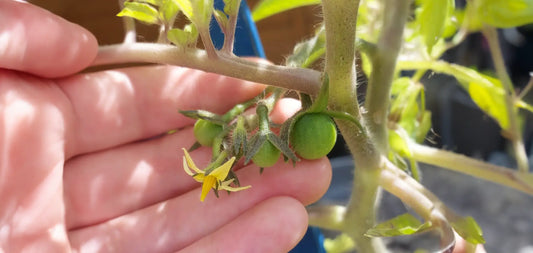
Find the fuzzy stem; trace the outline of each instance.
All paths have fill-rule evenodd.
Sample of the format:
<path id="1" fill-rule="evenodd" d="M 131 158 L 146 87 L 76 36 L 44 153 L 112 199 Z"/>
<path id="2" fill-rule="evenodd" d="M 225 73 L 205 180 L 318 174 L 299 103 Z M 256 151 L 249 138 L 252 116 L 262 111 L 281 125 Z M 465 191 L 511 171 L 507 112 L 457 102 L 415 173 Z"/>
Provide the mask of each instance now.
<path id="1" fill-rule="evenodd" d="M 490 164 L 470 158 L 466 156 L 447 151 L 429 147 L 423 145 L 412 143 L 409 147 L 415 160 L 425 163 L 448 169 L 469 175 L 519 190 L 528 194 L 533 195 L 533 174 L 520 172 L 507 168 Z"/>
<path id="2" fill-rule="evenodd" d="M 505 90 L 505 96 L 506 108 L 509 119 L 509 124 L 510 138 L 519 170 L 526 173 L 529 169 L 529 164 L 523 141 L 519 123 L 518 121 L 517 112 L 514 105 L 516 98 L 512 82 L 507 72 L 500 45 L 497 31 L 494 27 L 484 26 L 483 33 L 488 42 L 490 50 L 493 60 L 497 75 L 502 83 Z"/>
<path id="3" fill-rule="evenodd" d="M 356 90 L 357 84 L 357 78 L 355 70 L 355 42 L 356 28 L 359 0 L 323 0 L 323 9 L 326 32 L 326 65 L 325 70 L 329 78 L 329 105 L 331 110 L 347 112 L 356 119 L 361 120 Z M 345 120 L 337 119 L 337 124 L 357 164 L 357 169 L 354 170 L 354 181 L 351 196 L 344 219 L 343 230 L 354 239 L 359 251 L 369 253 L 386 251 L 384 244 L 379 238 L 369 238 L 364 235 L 367 230 L 375 225 L 375 212 L 379 191 L 378 179 L 379 175 L 379 153 L 373 144 L 363 132 L 351 122 Z"/>
<path id="4" fill-rule="evenodd" d="M 279 66 L 256 61 L 251 61 L 233 56 L 229 55 L 222 55 L 214 59 L 208 58 L 205 50 L 189 49 L 182 48 L 175 46 L 150 43 L 133 43 L 131 44 L 120 44 L 100 47 L 99 52 L 92 66 L 120 64 L 127 63 L 154 63 L 175 65 L 179 66 L 192 68 L 224 75 L 250 81 L 296 90 L 314 95 L 318 94 L 321 85 L 320 72 L 308 69 Z"/>
<path id="5" fill-rule="evenodd" d="M 224 31 L 224 43 L 221 52 L 227 54 L 232 54 L 233 52 L 234 43 L 234 39 L 237 21 L 238 19 L 238 10 L 234 15 L 230 15 L 228 20 L 228 24 Z M 236 5 L 238 9 L 241 3 L 241 0 L 238 0 L 238 2 Z"/>
<path id="6" fill-rule="evenodd" d="M 396 63 L 403 39 L 403 30 L 409 14 L 410 0 L 386 0 L 384 14 L 383 29 L 377 44 L 377 49 L 372 58 L 373 71 L 370 76 L 369 81 L 365 106 L 368 112 L 368 123 L 377 146 L 383 151 L 388 150 L 387 129 L 387 118 L 390 101 L 390 92 L 395 71 Z"/>

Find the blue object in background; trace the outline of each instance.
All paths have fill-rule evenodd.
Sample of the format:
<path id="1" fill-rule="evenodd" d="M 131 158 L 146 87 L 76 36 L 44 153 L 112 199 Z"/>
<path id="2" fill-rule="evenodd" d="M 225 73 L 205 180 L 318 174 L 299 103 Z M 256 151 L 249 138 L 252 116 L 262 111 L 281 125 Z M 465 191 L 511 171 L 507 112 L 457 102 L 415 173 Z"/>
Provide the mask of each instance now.
<path id="1" fill-rule="evenodd" d="M 233 53 L 238 56 L 255 56 L 265 58 L 264 52 L 255 24 L 252 19 L 250 11 L 245 1 L 242 1 L 240 8 L 235 35 L 234 48 Z M 314 227 L 309 227 L 306 234 L 300 242 L 294 249 L 289 252 L 293 253 L 325 253 L 323 246 L 324 238 L 319 228 Z M 224 35 L 214 18 L 211 23 L 210 32 L 214 45 L 218 50 L 222 47 L 224 40 Z M 224 5 L 223 0 L 215 0 L 215 8 L 221 10 L 223 9 Z"/>

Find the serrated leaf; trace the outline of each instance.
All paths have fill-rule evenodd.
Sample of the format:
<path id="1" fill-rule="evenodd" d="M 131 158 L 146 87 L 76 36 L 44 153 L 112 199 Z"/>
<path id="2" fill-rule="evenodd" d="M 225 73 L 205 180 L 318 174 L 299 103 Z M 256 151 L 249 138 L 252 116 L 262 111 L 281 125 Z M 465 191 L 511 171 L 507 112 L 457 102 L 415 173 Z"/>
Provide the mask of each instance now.
<path id="1" fill-rule="evenodd" d="M 420 0 L 421 6 L 418 14 L 417 19 L 420 25 L 420 31 L 425 43 L 427 47 L 428 53 L 432 54 L 431 53 L 433 47 L 441 37 L 444 31 L 446 21 L 448 17 L 449 11 L 449 5 L 454 4 L 452 0 Z"/>
<path id="2" fill-rule="evenodd" d="M 159 24 L 159 15 L 157 10 L 153 7 L 148 4 L 144 3 L 130 2 L 124 2 L 124 8 L 116 15 L 120 17 L 125 16 L 130 17 L 145 23 L 152 24 Z"/>
<path id="3" fill-rule="evenodd" d="M 477 3 L 476 13 L 481 22 L 500 28 L 507 28 L 525 25 L 533 22 L 533 0 L 479 0 L 475 2 Z"/>
<path id="4" fill-rule="evenodd" d="M 317 4 L 319 4 L 322 2 L 319 0 L 263 0 L 258 3 L 252 12 L 252 19 L 256 22 L 270 16 L 292 9 L 299 7 Z"/>
<path id="5" fill-rule="evenodd" d="M 431 223 L 427 222 L 423 223 L 419 221 L 416 217 L 408 213 L 406 213 L 393 218 L 377 225 L 366 232 L 364 236 L 373 237 L 388 237 L 406 235 L 414 234 L 425 230 L 431 227 Z"/>
<path id="6" fill-rule="evenodd" d="M 496 80 L 491 86 L 485 85 L 475 82 L 470 82 L 468 88 L 468 92 L 473 101 L 484 111 L 489 115 L 495 119 L 499 124 L 502 129 L 508 129 L 509 125 L 509 119 L 506 108 L 505 95 L 504 91 L 501 88 L 501 83 L 499 86 L 499 81 Z"/>
<path id="7" fill-rule="evenodd" d="M 462 217 L 451 222 L 451 224 L 455 231 L 464 239 L 469 242 L 473 244 L 481 244 L 485 243 L 483 236 L 482 230 L 477 223 L 472 217 L 468 216 L 469 217 Z"/>

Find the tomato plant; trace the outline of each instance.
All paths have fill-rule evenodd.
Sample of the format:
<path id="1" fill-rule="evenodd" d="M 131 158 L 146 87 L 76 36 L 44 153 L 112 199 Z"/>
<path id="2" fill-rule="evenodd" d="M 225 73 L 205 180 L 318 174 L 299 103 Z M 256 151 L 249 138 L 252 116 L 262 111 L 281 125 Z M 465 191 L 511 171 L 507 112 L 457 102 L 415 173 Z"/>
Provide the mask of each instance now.
<path id="1" fill-rule="evenodd" d="M 290 142 L 295 152 L 301 157 L 305 159 L 317 159 L 326 156 L 333 148 L 336 142 L 337 136 L 337 132 L 334 121 L 332 120 L 330 116 L 320 113 L 307 113 L 297 119 L 291 132 Z"/>
<path id="2" fill-rule="evenodd" d="M 211 147 L 213 144 L 213 140 L 223 131 L 223 127 L 222 126 L 203 119 L 198 119 L 194 125 L 193 132 L 194 130 L 194 135 L 196 139 L 202 146 L 206 146 Z"/>

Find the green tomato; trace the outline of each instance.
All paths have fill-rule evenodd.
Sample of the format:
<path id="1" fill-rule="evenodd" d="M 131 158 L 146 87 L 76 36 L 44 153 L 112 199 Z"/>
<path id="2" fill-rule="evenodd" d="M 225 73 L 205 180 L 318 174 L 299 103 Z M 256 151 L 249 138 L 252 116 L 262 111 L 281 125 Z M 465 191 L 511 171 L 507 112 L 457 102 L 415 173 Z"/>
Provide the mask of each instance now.
<path id="1" fill-rule="evenodd" d="M 281 151 L 274 146 L 270 141 L 266 140 L 262 145 L 255 155 L 252 158 L 253 163 L 262 168 L 269 167 L 273 166 L 278 160 L 280 156 L 281 152 Z"/>
<path id="2" fill-rule="evenodd" d="M 212 146 L 214 138 L 219 135 L 222 131 L 223 130 L 222 126 L 203 119 L 198 119 L 194 125 L 194 135 L 197 141 L 203 146 Z"/>
<path id="3" fill-rule="evenodd" d="M 327 155 L 331 151 L 335 144 L 337 136 L 337 132 L 334 121 L 327 115 L 319 113 L 309 113 L 298 118 L 294 125 L 290 135 L 290 142 L 293 149 L 300 157 L 311 160 L 320 158 Z"/>

